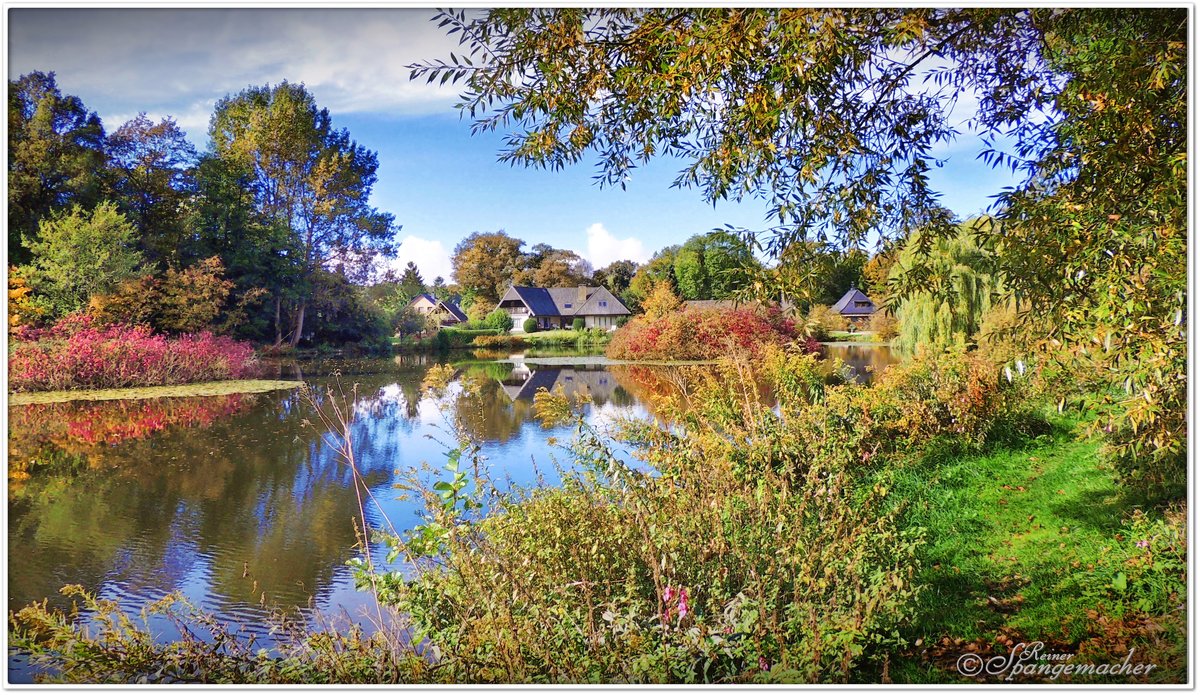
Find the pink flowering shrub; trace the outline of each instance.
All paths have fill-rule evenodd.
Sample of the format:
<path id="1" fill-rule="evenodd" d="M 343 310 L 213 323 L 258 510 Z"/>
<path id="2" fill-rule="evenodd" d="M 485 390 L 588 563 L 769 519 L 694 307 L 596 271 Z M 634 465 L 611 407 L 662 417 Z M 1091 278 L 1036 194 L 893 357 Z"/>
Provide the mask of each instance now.
<path id="1" fill-rule="evenodd" d="M 97 326 L 85 315 L 72 315 L 45 329 L 18 329 L 12 333 L 9 351 L 9 388 L 13 392 L 168 385 L 241 378 L 253 375 L 257 364 L 252 345 L 206 332 L 171 337 L 155 334 L 147 327 L 119 325 Z"/>

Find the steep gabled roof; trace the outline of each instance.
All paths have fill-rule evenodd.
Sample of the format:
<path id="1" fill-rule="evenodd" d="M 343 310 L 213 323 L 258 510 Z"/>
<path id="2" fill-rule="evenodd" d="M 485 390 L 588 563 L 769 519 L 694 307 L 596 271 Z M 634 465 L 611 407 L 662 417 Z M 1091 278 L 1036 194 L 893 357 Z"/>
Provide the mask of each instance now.
<path id="1" fill-rule="evenodd" d="M 439 300 L 430 293 L 423 293 L 416 295 L 409 303 L 410 307 L 419 300 L 424 299 L 434 306 L 442 309 L 461 322 L 466 322 L 468 318 L 464 311 L 455 302 L 450 299 L 443 301 Z"/>
<path id="2" fill-rule="evenodd" d="M 843 315 L 862 316 L 873 314 L 876 308 L 872 300 L 859 290 L 857 288 L 851 287 L 846 294 L 833 305 L 832 310 Z M 855 306 L 861 302 L 866 302 L 868 306 Z"/>
<path id="3" fill-rule="evenodd" d="M 563 316 L 616 316 L 628 316 L 630 310 L 605 287 L 581 287 L 575 289 L 575 297 L 569 300 L 573 306 L 566 309 L 560 301 L 558 306 L 563 309 Z M 605 302 L 605 306 L 600 306 L 600 301 Z M 581 303 L 580 295 L 584 296 Z M 561 289 L 572 289 L 565 287 Z"/>
<path id="4" fill-rule="evenodd" d="M 560 313 L 547 289 L 521 286 L 511 286 L 501 298 L 501 302 L 513 300 L 518 300 L 523 302 L 535 316 L 556 316 Z"/>
<path id="5" fill-rule="evenodd" d="M 541 288 L 521 286 L 511 286 L 500 302 L 520 299 L 536 316 L 560 317 L 591 315 L 628 315 L 629 311 L 613 294 L 603 287 L 569 287 Z M 599 301 L 605 301 L 607 306 L 599 307 Z"/>
<path id="6" fill-rule="evenodd" d="M 469 318 L 461 308 L 453 301 L 449 299 L 441 301 L 439 305 L 445 309 L 449 313 L 461 322 L 465 322 L 469 320 Z"/>

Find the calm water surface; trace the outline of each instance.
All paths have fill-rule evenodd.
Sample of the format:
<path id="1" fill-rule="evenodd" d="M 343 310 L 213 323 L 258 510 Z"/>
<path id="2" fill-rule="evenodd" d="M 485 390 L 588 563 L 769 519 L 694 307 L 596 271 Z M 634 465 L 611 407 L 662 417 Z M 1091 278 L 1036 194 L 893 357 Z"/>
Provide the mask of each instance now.
<path id="1" fill-rule="evenodd" d="M 58 589 L 76 583 L 133 612 L 175 590 L 195 605 L 268 641 L 268 615 L 280 611 L 311 619 L 315 613 L 360 622 L 371 608 L 369 595 L 356 591 L 346 561 L 354 556 L 354 521 L 360 514 L 349 469 L 315 429 L 304 424 L 313 414 L 294 390 L 263 394 L 19 406 L 9 408 L 9 610 L 48 598 L 51 606 L 70 607 Z M 460 364 L 444 405 L 421 395 L 420 384 L 434 359 L 424 356 L 403 356 L 394 359 L 281 366 L 281 378 L 300 378 L 320 386 L 334 384 L 329 372 L 339 368 L 344 389 L 357 385 L 352 437 L 360 469 L 381 508 L 369 509 L 368 523 L 407 529 L 418 523 L 419 502 L 400 499 L 398 471 L 444 463 L 452 418 L 483 443 L 482 452 L 492 477 L 524 486 L 559 483 L 555 462 L 569 459 L 559 444 L 571 440 L 571 426 L 545 427 L 534 417 L 532 397 L 542 387 L 591 394 L 584 417 L 601 428 L 622 417 L 651 417 L 637 395 L 646 367 L 540 367 L 521 361 Z M 830 350 L 865 379 L 895 360 L 884 348 L 843 347 Z M 161 620 L 151 626 L 169 641 L 176 634 L 170 624 Z"/>

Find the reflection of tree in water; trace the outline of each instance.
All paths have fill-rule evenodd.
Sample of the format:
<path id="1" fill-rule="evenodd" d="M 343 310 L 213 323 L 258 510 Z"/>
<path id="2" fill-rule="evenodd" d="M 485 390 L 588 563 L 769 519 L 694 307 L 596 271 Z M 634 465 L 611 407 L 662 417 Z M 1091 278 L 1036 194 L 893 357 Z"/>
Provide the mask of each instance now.
<path id="1" fill-rule="evenodd" d="M 246 409 L 255 402 L 255 395 L 233 394 L 225 396 L 96 401 L 81 401 L 9 407 L 9 450 L 10 470 L 22 472 L 45 465 L 51 459 L 65 454 L 82 458 L 94 466 L 102 465 L 110 446 L 129 440 L 142 439 L 173 426 L 202 427 Z"/>
<path id="2" fill-rule="evenodd" d="M 219 604 L 256 603 L 263 591 L 275 606 L 303 605 L 314 592 L 330 586 L 333 573 L 348 558 L 355 540 L 351 521 L 358 513 L 349 471 L 313 429 L 300 424 L 307 413 L 295 394 L 262 398 L 252 411 L 197 428 L 160 431 L 154 438 L 93 446 L 103 449 L 103 468 L 85 468 L 77 476 L 33 475 L 10 504 L 9 554 L 23 560 L 10 566 L 10 609 L 48 596 L 55 603 L 58 587 L 75 582 L 94 589 L 106 581 L 164 591 L 193 587 L 201 572 Z M 395 423 L 397 419 L 360 418 L 351 433 L 363 459 L 368 485 L 386 486 L 398 453 L 398 438 L 386 436 L 379 423 Z M 254 578 L 243 578 L 243 562 Z"/>
<path id="3" fill-rule="evenodd" d="M 10 411 L 12 460 L 37 456 L 56 463 L 32 471 L 22 487 L 10 484 L 9 556 L 20 560 L 9 565 L 11 610 L 45 597 L 65 608 L 57 589 L 70 582 L 140 601 L 178 588 L 224 615 L 255 616 L 262 593 L 274 607 L 304 605 L 311 595 L 324 599 L 353 550 L 357 503 L 350 472 L 314 429 L 302 425 L 313 413 L 295 392 L 250 396 L 77 404 Z M 351 436 L 367 483 L 387 496 L 394 469 L 424 456 L 435 458 L 437 446 L 420 442 L 433 402 L 422 400 L 419 385 L 426 369 L 406 369 L 388 360 L 381 373 L 343 377 L 344 386 L 359 385 Z M 461 368 L 448 415 L 459 419 L 473 435 L 487 442 L 509 442 L 534 420 L 532 401 L 506 391 L 513 383 L 513 364 Z M 553 369 L 544 371 L 553 384 L 585 384 L 595 403 L 633 404 L 636 399 L 606 370 Z M 129 429 L 144 414 L 145 429 Z"/>
<path id="4" fill-rule="evenodd" d="M 887 345 L 828 345 L 823 347 L 826 360 L 839 359 L 852 370 L 854 380 L 860 383 L 868 385 L 876 378 L 889 366 L 900 362 L 901 358 Z"/>

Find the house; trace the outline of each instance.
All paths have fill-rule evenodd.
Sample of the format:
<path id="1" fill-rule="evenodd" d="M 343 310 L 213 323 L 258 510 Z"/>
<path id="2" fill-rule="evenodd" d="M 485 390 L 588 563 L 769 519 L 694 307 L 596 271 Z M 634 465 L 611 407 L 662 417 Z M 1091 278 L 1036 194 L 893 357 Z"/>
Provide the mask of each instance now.
<path id="1" fill-rule="evenodd" d="M 567 368 L 536 366 L 530 367 L 521 362 L 516 362 L 512 371 L 506 378 L 499 380 L 504 393 L 513 401 L 521 400 L 532 401 L 536 393 L 542 389 L 552 392 L 561 387 L 565 395 L 570 398 L 586 394 L 597 404 L 603 404 L 612 400 L 618 387 L 617 379 L 605 369 L 590 369 L 582 367 Z"/>
<path id="2" fill-rule="evenodd" d="M 467 321 L 468 317 L 456 303 L 450 299 L 440 300 L 430 294 L 422 293 L 413 298 L 408 306 L 418 313 L 426 315 L 441 311 L 445 315 L 441 321 L 441 325 L 446 326 L 453 325 Z"/>
<path id="3" fill-rule="evenodd" d="M 518 286 L 511 286 L 501 298 L 498 307 L 511 315 L 514 325 L 513 332 L 524 332 L 523 322 L 531 317 L 537 320 L 538 329 L 571 328 L 575 319 L 584 319 L 584 328 L 600 328 L 613 331 L 617 326 L 618 319 L 631 313 L 610 291 L 602 287 L 574 287 L 542 288 Z"/>
<path id="4" fill-rule="evenodd" d="M 865 324 L 876 311 L 876 306 L 870 298 L 853 286 L 833 305 L 832 310 L 839 314 L 849 322 L 857 326 Z"/>

